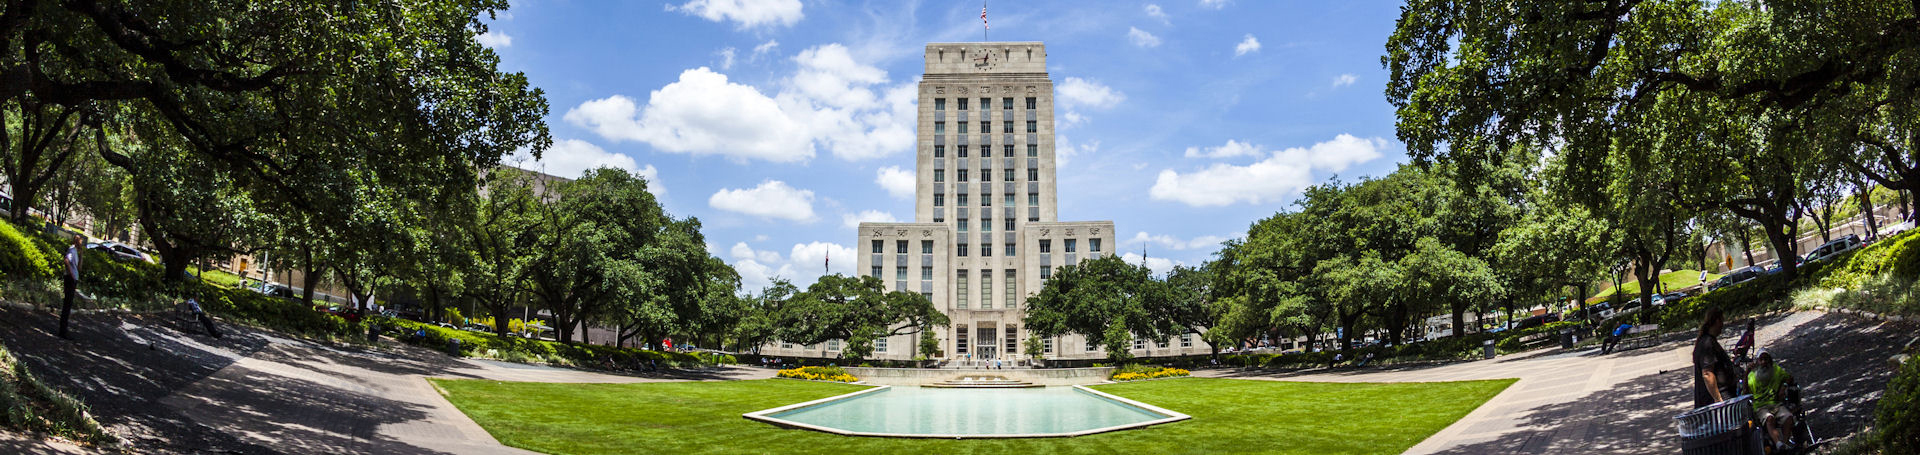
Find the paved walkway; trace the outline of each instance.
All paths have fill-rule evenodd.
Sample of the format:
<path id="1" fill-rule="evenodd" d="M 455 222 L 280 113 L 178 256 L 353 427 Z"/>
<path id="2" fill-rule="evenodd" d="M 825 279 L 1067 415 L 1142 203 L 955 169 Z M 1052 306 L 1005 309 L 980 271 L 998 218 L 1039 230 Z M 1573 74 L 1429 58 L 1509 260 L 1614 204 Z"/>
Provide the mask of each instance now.
<path id="1" fill-rule="evenodd" d="M 1691 408 L 1691 336 L 1674 334 L 1653 347 L 1601 355 L 1596 348 L 1568 351 L 1556 349 L 1494 359 L 1426 367 L 1297 372 L 1282 374 L 1228 370 L 1197 371 L 1198 376 L 1295 381 L 1356 382 L 1420 382 L 1518 378 L 1516 383 L 1468 415 L 1408 450 L 1408 454 L 1456 453 L 1465 454 L 1606 453 L 1615 454 L 1672 453 L 1678 449 L 1671 418 Z M 1914 323 L 1881 324 L 1852 317 L 1818 312 L 1800 312 L 1765 320 L 1756 338 L 1760 346 L 1770 349 L 1805 385 L 1808 405 L 1819 409 L 1814 419 L 1816 434 L 1827 438 L 1852 434 L 1871 419 L 1871 407 L 1892 374 L 1884 361 L 1915 336 Z M 1732 346 L 1745 326 L 1728 329 L 1722 345 Z"/>
<path id="2" fill-rule="evenodd" d="M 533 452 L 505 447 L 444 398 L 425 378 L 431 377 L 566 383 L 618 383 L 769 378 L 774 371 L 743 366 L 684 371 L 644 377 L 480 360 L 454 359 L 436 352 L 390 342 L 377 349 L 329 346 L 238 327 L 225 327 L 229 336 L 213 340 L 192 327 L 152 315 L 90 315 L 75 318 L 74 342 L 62 342 L 50 335 L 52 317 L 16 309 L 0 309 L 0 339 L 45 380 L 82 396 L 102 423 L 129 440 L 129 450 L 151 453 L 380 453 L 528 454 Z M 0 438 L 0 452 L 85 452 L 58 444 Z"/>

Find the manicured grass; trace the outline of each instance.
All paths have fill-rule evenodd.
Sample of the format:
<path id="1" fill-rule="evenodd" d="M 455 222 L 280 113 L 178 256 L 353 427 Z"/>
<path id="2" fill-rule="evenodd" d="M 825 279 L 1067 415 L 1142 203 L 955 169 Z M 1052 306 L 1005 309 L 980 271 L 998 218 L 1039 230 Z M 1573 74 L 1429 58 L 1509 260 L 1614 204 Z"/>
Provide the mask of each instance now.
<path id="1" fill-rule="evenodd" d="M 1660 275 L 1660 282 L 1669 290 L 1676 290 L 1701 284 L 1699 270 L 1677 270 Z M 1640 283 L 1636 280 L 1631 280 L 1616 288 L 1611 287 L 1602 290 L 1590 298 L 1590 302 L 1595 301 L 1612 295 L 1617 291 L 1625 292 L 1627 295 L 1637 297 L 1640 291 Z M 1708 273 L 1705 283 L 1711 283 L 1719 278 L 1723 275 Z"/>
<path id="2" fill-rule="evenodd" d="M 1352 384 L 1186 378 L 1103 385 L 1096 389 L 1192 415 L 1192 420 L 1145 428 L 1071 438 L 991 440 L 928 440 L 849 437 L 803 430 L 788 430 L 741 418 L 741 414 L 860 390 L 864 386 L 787 380 L 626 384 L 570 384 L 520 383 L 473 380 L 433 380 L 453 403 L 506 445 L 555 454 L 666 453 L 816 453 L 820 454 L 999 453 L 1029 454 L 1213 453 L 1399 453 L 1454 422 L 1512 384 L 1513 380 L 1428 383 Z"/>

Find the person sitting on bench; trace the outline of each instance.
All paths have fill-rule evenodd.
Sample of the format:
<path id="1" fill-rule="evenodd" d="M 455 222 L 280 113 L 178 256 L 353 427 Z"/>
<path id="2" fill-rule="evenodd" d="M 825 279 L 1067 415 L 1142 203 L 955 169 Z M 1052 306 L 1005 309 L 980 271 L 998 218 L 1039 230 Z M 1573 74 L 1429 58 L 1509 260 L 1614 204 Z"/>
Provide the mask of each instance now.
<path id="1" fill-rule="evenodd" d="M 1602 354 L 1608 354 L 1619 344 L 1622 337 L 1633 328 L 1633 324 L 1623 323 L 1615 328 L 1603 342 Z"/>
<path id="2" fill-rule="evenodd" d="M 1793 382 L 1792 376 L 1776 363 L 1768 351 L 1762 348 L 1756 357 L 1754 367 L 1748 376 L 1747 382 L 1752 394 L 1756 417 L 1761 420 L 1777 449 L 1790 446 L 1789 442 L 1795 423 L 1795 416 L 1785 401 L 1789 387 Z"/>

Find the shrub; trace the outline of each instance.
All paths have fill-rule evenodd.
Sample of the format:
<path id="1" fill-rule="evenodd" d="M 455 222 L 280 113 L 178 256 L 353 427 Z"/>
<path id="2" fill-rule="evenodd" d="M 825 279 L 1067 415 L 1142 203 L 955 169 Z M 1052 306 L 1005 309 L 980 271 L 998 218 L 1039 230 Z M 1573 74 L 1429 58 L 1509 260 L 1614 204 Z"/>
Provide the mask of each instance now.
<path id="1" fill-rule="evenodd" d="M 776 377 L 820 381 L 844 382 L 848 383 L 857 382 L 859 379 L 849 374 L 842 368 L 829 366 L 806 366 L 796 368 L 780 370 Z"/>
<path id="2" fill-rule="evenodd" d="M 58 273 L 56 266 L 60 261 L 60 255 L 52 250 L 50 245 L 24 233 L 9 222 L 0 222 L 0 276 L 12 278 L 43 279 L 56 277 Z"/>
<path id="3" fill-rule="evenodd" d="M 0 412 L 0 426 L 24 430 L 45 432 L 75 440 L 97 445 L 112 445 L 118 439 L 105 431 L 89 414 L 86 405 L 73 397 L 53 389 L 37 379 L 24 364 L 18 362 L 5 348 L 0 348 Z"/>
<path id="4" fill-rule="evenodd" d="M 400 332 L 399 340 L 461 356 L 496 359 L 505 361 L 587 366 L 600 366 L 611 362 L 613 367 L 629 367 L 650 361 L 665 367 L 690 367 L 720 363 L 738 363 L 733 356 L 708 353 L 693 354 L 674 352 L 663 352 L 608 346 L 564 343 L 451 329 L 410 320 L 386 318 L 374 316 L 367 319 L 384 327 L 391 327 Z"/>
<path id="5" fill-rule="evenodd" d="M 1183 377 L 1190 376 L 1190 371 L 1178 368 L 1148 366 L 1133 364 L 1117 367 L 1110 376 L 1108 380 L 1119 382 L 1150 379 L 1157 379 L 1173 377 Z"/>
<path id="6" fill-rule="evenodd" d="M 1875 409 L 1874 443 L 1880 446 L 1884 453 L 1894 454 L 1905 453 L 1920 453 L 1920 358 L 1908 358 L 1902 365 Z"/>

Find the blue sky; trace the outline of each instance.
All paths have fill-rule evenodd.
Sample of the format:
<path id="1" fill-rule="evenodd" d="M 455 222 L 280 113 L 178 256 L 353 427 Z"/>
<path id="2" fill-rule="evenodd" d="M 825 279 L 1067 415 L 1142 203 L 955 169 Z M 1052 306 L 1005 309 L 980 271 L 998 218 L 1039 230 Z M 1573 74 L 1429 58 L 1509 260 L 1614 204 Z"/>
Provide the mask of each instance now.
<path id="1" fill-rule="evenodd" d="M 803 286 L 821 274 L 823 258 L 832 255 L 832 272 L 854 274 L 854 222 L 912 218 L 911 183 L 914 93 L 925 43 L 981 40 L 980 2 L 789 0 L 675 0 L 668 3 L 528 0 L 499 15 L 481 41 L 501 54 L 503 70 L 523 72 L 547 94 L 554 145 L 538 163 L 519 156 L 509 161 L 569 178 L 597 165 L 621 167 L 646 175 L 670 213 L 701 218 L 711 250 L 739 268 L 750 291 L 781 275 Z M 1125 257 L 1138 262 L 1143 246 L 1155 270 L 1208 260 L 1222 240 L 1243 235 L 1249 223 L 1289 208 L 1302 187 L 1338 176 L 1344 180 L 1387 173 L 1406 159 L 1393 131 L 1393 110 L 1382 95 L 1386 74 L 1378 61 L 1401 4 L 1397 2 L 1163 0 L 1148 2 L 1001 2 L 987 4 L 993 41 L 1044 41 L 1057 97 L 1060 220 L 1114 220 Z"/>

